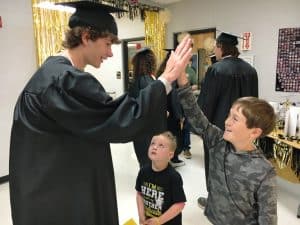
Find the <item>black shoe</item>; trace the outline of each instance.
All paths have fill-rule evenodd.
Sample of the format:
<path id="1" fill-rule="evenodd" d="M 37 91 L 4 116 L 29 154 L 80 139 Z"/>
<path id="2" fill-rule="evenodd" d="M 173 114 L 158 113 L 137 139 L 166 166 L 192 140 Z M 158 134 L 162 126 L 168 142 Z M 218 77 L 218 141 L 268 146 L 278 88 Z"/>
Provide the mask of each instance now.
<path id="1" fill-rule="evenodd" d="M 206 207 L 207 203 L 207 198 L 203 197 L 199 197 L 197 200 L 198 204 L 199 207 L 203 209 Z"/>
<path id="2" fill-rule="evenodd" d="M 178 167 L 186 165 L 185 164 L 185 162 L 177 158 L 173 159 L 171 159 L 170 162 L 171 166 L 175 168 Z"/>

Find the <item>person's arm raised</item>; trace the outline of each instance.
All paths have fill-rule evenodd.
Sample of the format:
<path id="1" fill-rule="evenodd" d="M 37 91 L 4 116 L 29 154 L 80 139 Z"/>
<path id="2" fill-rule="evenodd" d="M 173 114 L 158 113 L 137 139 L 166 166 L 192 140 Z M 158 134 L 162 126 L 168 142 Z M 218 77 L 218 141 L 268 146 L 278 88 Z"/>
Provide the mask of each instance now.
<path id="1" fill-rule="evenodd" d="M 180 75 L 180 74 L 184 72 L 187 65 L 192 55 L 192 49 L 191 47 L 192 41 L 189 35 L 186 35 L 184 38 L 177 47 L 175 51 L 172 52 L 168 61 L 166 65 L 166 67 L 163 73 L 160 77 L 159 80 L 161 80 L 164 84 L 166 80 L 169 84 L 170 84 L 177 79 Z"/>

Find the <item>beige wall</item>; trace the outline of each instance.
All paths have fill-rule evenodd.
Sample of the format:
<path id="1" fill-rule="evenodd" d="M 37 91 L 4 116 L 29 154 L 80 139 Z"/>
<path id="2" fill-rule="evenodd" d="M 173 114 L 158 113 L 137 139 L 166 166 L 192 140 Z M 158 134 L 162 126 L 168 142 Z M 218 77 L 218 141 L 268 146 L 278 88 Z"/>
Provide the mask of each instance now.
<path id="1" fill-rule="evenodd" d="M 252 43 L 252 50 L 247 52 L 242 52 L 243 55 L 247 55 L 254 56 L 254 64 L 258 72 L 259 78 L 259 96 L 270 101 L 283 101 L 287 97 L 294 101 L 300 102 L 300 93 L 294 93 L 275 92 L 275 79 L 277 56 L 278 32 L 279 28 L 300 27 L 300 0 L 254 0 L 250 1 L 244 0 L 183 0 L 180 2 L 169 6 L 172 18 L 168 26 L 168 33 L 167 37 L 168 43 L 168 47 L 172 47 L 173 41 L 173 32 L 196 30 L 215 27 L 219 30 L 227 31 L 237 34 L 248 31 L 252 32 L 253 36 Z"/>

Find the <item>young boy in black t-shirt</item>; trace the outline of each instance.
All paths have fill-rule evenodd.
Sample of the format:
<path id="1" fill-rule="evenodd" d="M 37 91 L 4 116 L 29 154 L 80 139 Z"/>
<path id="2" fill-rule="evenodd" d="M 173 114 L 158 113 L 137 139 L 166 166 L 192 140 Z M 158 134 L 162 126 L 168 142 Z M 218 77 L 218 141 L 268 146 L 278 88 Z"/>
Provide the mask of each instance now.
<path id="1" fill-rule="evenodd" d="M 164 224 L 171 225 L 182 225 L 182 216 L 181 211 L 183 210 L 186 200 L 185 194 L 183 188 L 183 182 L 179 173 L 169 164 L 169 160 L 173 157 L 176 146 L 176 138 L 171 133 L 167 131 L 153 137 L 148 150 L 148 155 L 153 164 L 141 168 L 138 175 L 135 188 L 137 191 L 137 203 L 139 218 L 139 224 L 156 225 Z"/>

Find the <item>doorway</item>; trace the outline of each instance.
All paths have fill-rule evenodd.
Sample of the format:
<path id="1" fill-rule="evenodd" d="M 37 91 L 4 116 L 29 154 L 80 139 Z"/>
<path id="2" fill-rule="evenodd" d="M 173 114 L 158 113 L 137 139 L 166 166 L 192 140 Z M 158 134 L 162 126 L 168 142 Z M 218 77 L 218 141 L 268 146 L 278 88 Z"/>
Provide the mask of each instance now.
<path id="1" fill-rule="evenodd" d="M 214 53 L 214 49 L 216 33 L 216 28 L 208 28 L 206 29 L 186 31 L 185 31 L 173 33 L 173 44 L 175 49 L 177 45 L 178 45 L 181 39 L 184 34 L 189 33 L 191 36 L 193 40 L 193 46 L 192 53 L 193 51 L 192 62 L 192 66 L 194 69 L 197 75 L 198 83 L 198 89 L 200 89 L 200 84 L 204 77 L 207 69 L 211 64 L 211 60 L 210 56 Z"/>
<path id="2" fill-rule="evenodd" d="M 122 43 L 123 61 L 124 81 L 124 91 L 127 92 L 130 86 L 133 81 L 133 70 L 132 72 L 133 67 L 131 62 L 132 58 L 136 53 L 138 49 L 145 47 L 145 38 L 143 37 L 137 37 L 135 38 L 127 39 L 123 39 L 121 45 Z"/>

